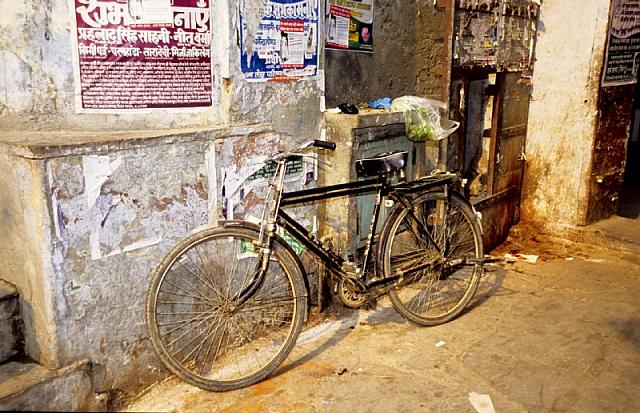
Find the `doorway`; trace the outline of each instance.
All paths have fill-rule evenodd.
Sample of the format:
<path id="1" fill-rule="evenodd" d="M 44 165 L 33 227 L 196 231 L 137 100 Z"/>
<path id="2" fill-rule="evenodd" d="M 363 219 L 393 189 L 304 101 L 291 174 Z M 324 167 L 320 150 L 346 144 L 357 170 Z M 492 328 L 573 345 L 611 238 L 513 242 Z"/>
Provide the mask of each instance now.
<path id="1" fill-rule="evenodd" d="M 525 159 L 523 155 L 526 137 L 531 85 L 522 72 L 494 71 L 472 68 L 471 70 L 459 69 L 453 71 L 452 80 L 452 117 L 461 122 L 457 140 L 458 154 L 457 158 L 459 171 L 467 181 L 465 188 L 466 195 L 470 197 L 475 208 L 482 213 L 485 246 L 489 249 L 500 244 L 507 236 L 512 225 L 518 222 L 521 190 Z"/>
<path id="2" fill-rule="evenodd" d="M 627 148 L 627 156 L 625 168 L 624 183 L 622 188 L 619 209 L 617 214 L 623 217 L 635 219 L 640 217 L 640 81 L 635 84 L 635 93 L 631 127 L 631 131 Z"/>

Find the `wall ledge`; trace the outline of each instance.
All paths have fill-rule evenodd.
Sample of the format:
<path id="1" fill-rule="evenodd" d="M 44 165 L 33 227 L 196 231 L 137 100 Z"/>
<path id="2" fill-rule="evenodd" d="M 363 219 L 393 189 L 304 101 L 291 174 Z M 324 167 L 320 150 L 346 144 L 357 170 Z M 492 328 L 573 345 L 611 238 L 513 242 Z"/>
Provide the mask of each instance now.
<path id="1" fill-rule="evenodd" d="M 211 140 L 275 132 L 273 125 L 269 123 L 242 126 L 198 128 L 166 130 L 139 130 L 108 132 L 75 130 L 65 131 L 32 131 L 0 132 L 0 149 L 6 150 L 12 155 L 33 160 L 82 155 L 94 155 L 155 146 Z"/>

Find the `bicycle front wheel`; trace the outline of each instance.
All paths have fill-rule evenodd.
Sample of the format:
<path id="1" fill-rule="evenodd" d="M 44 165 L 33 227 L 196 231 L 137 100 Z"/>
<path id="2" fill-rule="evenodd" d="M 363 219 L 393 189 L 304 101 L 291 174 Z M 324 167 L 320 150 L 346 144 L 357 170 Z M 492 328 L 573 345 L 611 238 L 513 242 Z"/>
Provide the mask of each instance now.
<path id="1" fill-rule="evenodd" d="M 146 314 L 150 338 L 163 364 L 172 372 L 184 380 L 205 390 L 226 391 L 244 387 L 256 383 L 271 374 L 292 350 L 304 320 L 307 309 L 307 296 L 300 267 L 285 245 L 277 239 L 273 240 L 271 257 L 264 277 L 260 277 L 261 260 L 254 243 L 259 235 L 250 227 L 222 227 L 202 231 L 184 240 L 171 251 L 154 272 L 147 298 Z"/>
<path id="2" fill-rule="evenodd" d="M 441 192 L 433 192 L 419 195 L 408 208 L 398 203 L 392 211 L 382 232 L 378 253 L 379 264 L 386 277 L 395 277 L 399 279 L 397 287 L 389 292 L 390 299 L 398 313 L 418 325 L 429 326 L 445 323 L 459 315 L 475 294 L 482 271 L 482 265 L 472 261 L 483 258 L 483 247 L 480 226 L 472 209 L 468 203 L 455 194 L 447 196 Z"/>

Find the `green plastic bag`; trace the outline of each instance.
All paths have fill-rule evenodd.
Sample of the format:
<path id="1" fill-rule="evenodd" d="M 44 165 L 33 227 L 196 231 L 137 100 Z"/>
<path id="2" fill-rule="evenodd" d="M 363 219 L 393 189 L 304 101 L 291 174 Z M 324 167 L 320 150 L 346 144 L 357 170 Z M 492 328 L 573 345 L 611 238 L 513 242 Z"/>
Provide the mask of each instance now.
<path id="1" fill-rule="evenodd" d="M 450 120 L 441 115 L 446 109 L 446 103 L 435 100 L 414 96 L 403 96 L 392 101 L 392 110 L 404 112 L 405 116 L 406 134 L 408 138 L 413 141 L 438 141 L 447 137 L 459 127 L 459 122 Z"/>

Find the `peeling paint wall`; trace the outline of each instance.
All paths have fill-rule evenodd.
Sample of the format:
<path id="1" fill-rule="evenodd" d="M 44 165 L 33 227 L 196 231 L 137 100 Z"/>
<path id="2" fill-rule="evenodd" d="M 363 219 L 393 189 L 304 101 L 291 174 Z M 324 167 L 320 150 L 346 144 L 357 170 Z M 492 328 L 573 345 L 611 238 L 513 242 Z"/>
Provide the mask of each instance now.
<path id="1" fill-rule="evenodd" d="M 102 131 L 108 124 L 108 130 L 152 130 L 200 127 L 204 128 L 222 124 L 241 125 L 270 122 L 276 126 L 276 130 L 301 136 L 318 137 L 321 117 L 320 104 L 323 83 L 318 77 L 293 83 L 259 84 L 245 82 L 240 71 L 240 53 L 238 43 L 238 0 L 212 0 L 213 37 L 212 60 L 214 80 L 213 91 L 213 106 L 207 109 L 181 112 L 161 110 L 132 114 L 75 114 L 71 19 L 67 0 L 20 0 L 4 7 L 0 19 L 0 130 L 85 130 Z M 259 22 L 260 7 L 249 7 L 258 14 L 249 21 Z M 248 5 L 258 6 L 260 2 L 247 2 Z"/>
<path id="2" fill-rule="evenodd" d="M 116 389 L 127 386 L 140 388 L 160 370 L 146 340 L 144 305 L 151 272 L 168 250 L 181 238 L 208 222 L 209 196 L 209 172 L 206 158 L 211 142 L 202 141 L 178 144 L 153 146 L 101 155 L 71 156 L 46 160 L 54 239 L 52 244 L 53 282 L 60 359 L 63 366 L 79 358 L 89 358 L 104 376 L 101 388 Z"/>
<path id="3" fill-rule="evenodd" d="M 269 128 L 236 128 L 232 130 L 210 131 L 209 135 L 196 133 L 142 140 L 131 139 L 91 146 L 69 145 L 48 149 L 42 146 L 0 145 L 0 161 L 9 167 L 0 172 L 0 193 L 1 209 L 0 236 L 7 241 L 0 253 L 0 277 L 18 286 L 23 304 L 35 313 L 24 322 L 33 335 L 27 337 L 27 355 L 52 368 L 62 367 L 84 358 L 91 360 L 94 386 L 97 392 L 109 391 L 113 394 L 132 394 L 166 375 L 147 339 L 144 306 L 151 273 L 166 254 L 177 242 L 196 230 L 215 223 L 223 210 L 222 201 L 232 196 L 224 191 L 240 184 L 273 149 L 286 147 L 291 143 Z M 234 195 L 237 218 L 242 211 L 258 216 L 257 206 L 250 203 L 251 191 L 247 190 Z M 31 182 L 32 187 L 26 193 L 24 182 Z M 24 185 L 9 185 L 17 181 Z"/>
<path id="4" fill-rule="evenodd" d="M 536 50 L 536 59 L 526 145 L 527 162 L 524 179 L 521 218 L 550 226 L 581 225 L 586 223 L 589 188 L 589 178 L 596 124 L 598 88 L 603 60 L 609 9 L 609 0 L 586 0 L 578 8 L 574 2 L 554 1 L 545 1 L 541 9 L 538 31 L 539 35 Z"/>

